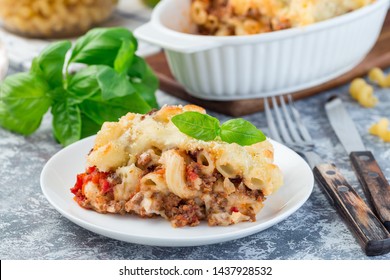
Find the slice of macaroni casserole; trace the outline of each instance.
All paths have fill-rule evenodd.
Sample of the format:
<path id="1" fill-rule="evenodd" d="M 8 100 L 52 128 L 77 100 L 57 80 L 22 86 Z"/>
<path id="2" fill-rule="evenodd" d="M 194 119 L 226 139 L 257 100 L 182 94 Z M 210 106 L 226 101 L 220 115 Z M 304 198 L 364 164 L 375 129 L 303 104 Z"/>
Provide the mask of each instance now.
<path id="1" fill-rule="evenodd" d="M 78 175 L 76 184 L 71 190 L 80 206 L 102 213 L 133 213 L 143 217 L 160 216 L 170 221 L 173 227 L 195 226 L 205 219 L 209 225 L 228 225 L 246 221 L 256 221 L 256 214 L 262 209 L 264 200 L 282 185 L 282 175 L 280 170 L 273 162 L 273 147 L 268 140 L 248 146 L 241 146 L 237 144 L 230 144 L 220 141 L 200 141 L 181 133 L 171 121 L 172 116 L 188 111 L 195 111 L 205 113 L 204 109 L 194 105 L 185 106 L 165 106 L 158 111 L 153 111 L 145 115 L 129 113 L 117 122 L 105 122 L 98 133 L 93 148 L 88 155 L 86 172 Z"/>

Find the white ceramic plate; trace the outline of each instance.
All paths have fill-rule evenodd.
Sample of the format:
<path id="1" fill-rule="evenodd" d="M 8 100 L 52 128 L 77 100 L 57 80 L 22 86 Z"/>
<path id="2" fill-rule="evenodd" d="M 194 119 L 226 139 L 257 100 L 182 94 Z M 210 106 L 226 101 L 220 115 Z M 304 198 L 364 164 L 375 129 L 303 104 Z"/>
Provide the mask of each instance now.
<path id="1" fill-rule="evenodd" d="M 44 167 L 41 174 L 41 188 L 48 201 L 65 217 L 82 227 L 99 234 L 112 238 L 133 243 L 158 246 L 195 246 L 222 242 L 247 236 L 264 230 L 285 219 L 301 207 L 308 198 L 312 191 L 314 180 L 310 167 L 300 156 L 288 148 L 272 140 L 275 150 L 275 161 L 283 171 L 285 183 L 274 195 L 268 198 L 262 211 L 258 214 L 256 223 L 242 223 L 226 227 L 210 227 L 204 222 L 196 227 L 172 228 L 170 223 L 162 218 L 143 219 L 133 215 L 124 215 L 102 214 L 81 208 L 73 199 L 70 189 L 74 184 L 78 173 L 84 172 L 85 157 L 93 145 L 95 137 L 93 136 L 68 146 L 53 156 Z"/>

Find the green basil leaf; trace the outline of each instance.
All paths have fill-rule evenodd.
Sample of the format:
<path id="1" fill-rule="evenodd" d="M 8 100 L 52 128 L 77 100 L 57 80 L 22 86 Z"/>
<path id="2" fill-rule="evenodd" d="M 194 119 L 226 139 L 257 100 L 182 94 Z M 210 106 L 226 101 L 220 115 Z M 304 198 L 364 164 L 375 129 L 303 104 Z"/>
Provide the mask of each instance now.
<path id="1" fill-rule="evenodd" d="M 131 65 L 135 54 L 135 46 L 132 41 L 128 39 L 124 39 L 115 59 L 114 64 L 114 68 L 116 72 L 121 73 L 126 73 Z"/>
<path id="2" fill-rule="evenodd" d="M 139 102 L 146 103 L 141 98 L 137 98 L 138 95 L 135 94 L 136 90 L 127 78 L 126 74 L 119 74 L 113 69 L 109 67 L 102 67 L 97 75 L 97 79 L 102 95 L 103 100 L 109 100 L 116 97 L 133 96 L 134 94 L 134 99 L 139 99 L 133 102 Z"/>
<path id="3" fill-rule="evenodd" d="M 65 56 L 71 47 L 71 41 L 59 41 L 61 42 L 52 43 L 41 52 L 40 55 L 33 60 L 30 72 L 35 75 L 39 75 L 46 80 L 48 84 L 52 87 L 62 86 L 63 76 L 63 70 L 64 66 Z"/>
<path id="4" fill-rule="evenodd" d="M 97 74 L 107 66 L 89 66 L 84 68 L 73 74 L 68 77 L 68 86 L 67 88 L 72 98 L 82 101 L 100 92 L 100 87 L 97 78 Z"/>
<path id="5" fill-rule="evenodd" d="M 136 55 L 134 55 L 133 60 L 131 66 L 128 70 L 127 72 L 129 77 L 133 78 L 144 79 L 145 74 L 147 74 L 148 69 L 149 71 L 147 64 L 144 59 Z"/>
<path id="6" fill-rule="evenodd" d="M 81 132 L 81 138 L 84 138 L 95 134 L 101 129 L 101 125 L 103 124 L 99 124 L 94 121 L 86 115 L 85 114 L 81 112 L 81 119 L 82 123 Z"/>
<path id="7" fill-rule="evenodd" d="M 61 87 L 57 87 L 57 88 L 49 90 L 47 93 L 48 97 L 49 95 L 52 100 L 52 103 L 57 102 L 61 102 L 65 100 L 68 96 L 68 93 Z"/>
<path id="8" fill-rule="evenodd" d="M 118 121 L 118 119 L 129 111 L 124 107 L 120 105 L 116 106 L 112 105 L 110 101 L 105 101 L 101 99 L 95 100 L 88 99 L 83 101 L 83 102 L 79 104 L 80 110 L 92 121 L 100 125 L 101 125 L 106 121 Z"/>
<path id="9" fill-rule="evenodd" d="M 180 131 L 185 134 L 192 137 L 200 140 L 209 141 L 214 140 L 218 136 L 219 128 L 219 121 L 215 118 L 208 115 L 197 112 L 186 112 L 181 114 L 174 116 L 171 120 Z"/>
<path id="10" fill-rule="evenodd" d="M 266 136 L 250 122 L 240 118 L 238 119 L 233 119 L 226 122 L 221 126 L 220 134 L 221 140 L 230 143 L 236 143 L 242 146 L 251 145 L 265 140 Z"/>
<path id="11" fill-rule="evenodd" d="M 139 95 L 132 86 L 125 75 L 120 75 L 111 68 L 106 66 L 101 65 L 99 66 L 90 66 L 81 70 L 69 79 L 69 93 L 73 98 L 78 100 L 80 108 L 83 114 L 100 127 L 104 121 L 116 121 L 122 116 L 129 112 L 146 113 L 152 109 Z M 87 130 L 86 129 L 83 123 L 83 130 Z"/>
<path id="12" fill-rule="evenodd" d="M 52 106 L 51 110 L 53 117 L 53 133 L 56 139 L 64 146 L 68 145 L 79 140 L 81 136 L 81 117 L 80 110 L 77 104 L 71 104 L 70 99 L 66 99 L 62 102 L 55 102 Z"/>
<path id="13" fill-rule="evenodd" d="M 26 135 L 33 133 L 40 125 L 43 116 L 50 107 L 52 100 L 46 93 L 49 91 L 49 87 L 44 80 L 29 73 L 20 73 L 8 77 L 0 86 L 0 125 L 6 129 Z"/>
<path id="14" fill-rule="evenodd" d="M 133 86 L 143 99 L 153 108 L 157 108 L 159 107 L 157 101 L 155 94 L 155 93 L 159 86 L 159 81 L 149 66 L 147 66 L 144 75 L 143 79 L 139 81 L 133 81 Z"/>
<path id="15" fill-rule="evenodd" d="M 94 29 L 78 39 L 67 61 L 65 57 L 71 46 L 69 40 L 51 44 L 33 61 L 30 72 L 9 77 L 1 86 L 0 105 L 0 125 L 10 130 L 25 134 L 30 134 L 38 128 L 45 112 L 52 106 L 54 135 L 63 145 L 67 145 L 85 136 L 96 133 L 104 121 L 116 121 L 128 112 L 145 113 L 158 106 L 155 95 L 158 84 L 157 78 L 143 59 L 135 55 L 137 48 L 137 41 L 130 31 L 121 27 L 114 28 L 100 28 Z M 89 66 L 69 75 L 68 68 L 71 63 L 83 63 Z"/>
<path id="16" fill-rule="evenodd" d="M 128 29 L 120 27 L 116 27 L 114 28 L 97 28 L 93 29 L 77 40 L 71 56 L 69 62 L 78 62 L 90 65 L 106 65 L 112 67 L 124 40 L 128 40 L 132 42 L 134 46 L 134 53 L 137 48 L 137 42 L 134 36 Z"/>
<path id="17" fill-rule="evenodd" d="M 123 97 L 115 98 L 108 100 L 104 100 L 100 95 L 96 95 L 90 98 L 85 100 L 79 104 L 81 111 L 97 124 L 102 125 L 106 121 L 118 121 L 118 119 L 129 112 L 139 113 L 143 114 L 149 112 L 152 108 L 145 103 L 138 95 L 139 94 L 135 94 L 130 97 L 127 96 Z"/>

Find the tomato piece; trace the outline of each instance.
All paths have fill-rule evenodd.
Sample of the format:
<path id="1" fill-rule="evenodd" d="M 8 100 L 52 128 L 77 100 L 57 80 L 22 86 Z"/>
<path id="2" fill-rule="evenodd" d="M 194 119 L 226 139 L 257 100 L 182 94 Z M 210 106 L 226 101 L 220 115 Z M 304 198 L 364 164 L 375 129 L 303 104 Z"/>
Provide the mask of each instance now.
<path id="1" fill-rule="evenodd" d="M 85 173 L 78 174 L 75 185 L 69 190 L 75 195 L 75 199 L 80 205 L 86 198 L 84 194 L 84 188 L 88 182 L 92 182 L 100 187 L 100 190 L 103 195 L 111 191 L 112 191 L 113 187 L 107 179 L 110 173 L 108 172 L 101 172 L 94 166 L 87 168 Z"/>
<path id="2" fill-rule="evenodd" d="M 82 173 L 77 175 L 77 179 L 75 184 L 73 188 L 71 188 L 71 192 L 75 195 L 77 195 L 82 188 L 85 182 L 85 173 Z"/>
<path id="3" fill-rule="evenodd" d="M 187 181 L 193 182 L 199 178 L 200 176 L 199 177 L 200 170 L 198 166 L 196 165 L 188 165 L 186 168 L 186 177 Z"/>
<path id="4" fill-rule="evenodd" d="M 111 184 L 105 179 L 100 179 L 99 182 L 99 184 L 101 188 L 101 192 L 102 194 L 106 194 L 108 192 L 112 190 Z"/>
<path id="5" fill-rule="evenodd" d="M 91 166 L 87 168 L 86 173 L 89 174 L 90 174 L 96 171 L 96 166 Z"/>

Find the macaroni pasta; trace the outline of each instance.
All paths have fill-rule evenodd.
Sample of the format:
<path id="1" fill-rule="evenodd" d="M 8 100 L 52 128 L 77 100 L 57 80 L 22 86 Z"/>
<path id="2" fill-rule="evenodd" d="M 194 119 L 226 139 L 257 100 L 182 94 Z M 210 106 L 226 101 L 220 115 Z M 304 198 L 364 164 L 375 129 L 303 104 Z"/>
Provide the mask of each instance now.
<path id="1" fill-rule="evenodd" d="M 371 81 L 381 87 L 390 87 L 390 74 L 389 74 L 386 76 L 380 68 L 376 67 L 372 69 L 369 72 L 368 76 Z"/>
<path id="2" fill-rule="evenodd" d="M 390 136 L 389 123 L 389 119 L 385 118 L 382 118 L 376 123 L 372 125 L 369 129 L 369 133 L 370 133 L 373 135 L 377 136 L 383 140 L 385 142 L 390 142 Z"/>
<path id="3" fill-rule="evenodd" d="M 359 102 L 359 104 L 365 107 L 373 107 L 377 104 L 378 100 L 373 94 L 373 87 L 367 84 L 365 80 L 361 78 L 357 78 L 352 81 L 349 90 L 352 97 L 353 98 Z"/>

